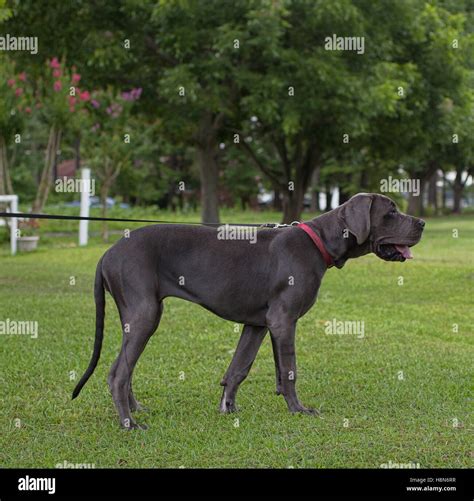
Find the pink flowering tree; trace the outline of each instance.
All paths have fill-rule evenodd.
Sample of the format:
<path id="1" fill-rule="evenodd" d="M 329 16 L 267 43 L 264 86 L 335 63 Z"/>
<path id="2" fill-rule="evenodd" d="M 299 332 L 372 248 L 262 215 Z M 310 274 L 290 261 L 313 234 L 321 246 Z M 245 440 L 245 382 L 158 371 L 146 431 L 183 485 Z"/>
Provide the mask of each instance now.
<path id="1" fill-rule="evenodd" d="M 81 75 L 76 72 L 74 67 L 69 70 L 64 63 L 55 58 L 47 62 L 48 66 L 46 76 L 41 82 L 38 90 L 36 107 L 44 120 L 49 126 L 49 136 L 43 168 L 36 198 L 33 204 L 33 212 L 41 212 L 45 206 L 53 180 L 52 177 L 53 169 L 57 159 L 57 153 L 60 147 L 62 133 L 66 128 L 79 129 L 81 124 L 87 120 L 87 104 L 90 99 L 89 92 L 80 88 Z"/>
<path id="2" fill-rule="evenodd" d="M 5 57 L 0 63 L 0 74 L 5 75 L 0 81 L 0 195 L 13 193 L 13 189 L 10 174 L 8 154 L 8 146 L 12 144 L 16 134 L 20 134 L 23 128 L 25 116 L 32 113 L 31 102 L 31 88 L 28 84 L 26 72 L 22 72 L 15 75 L 15 67 Z"/>
<path id="3" fill-rule="evenodd" d="M 117 93 L 110 89 L 93 92 L 90 100 L 87 105 L 89 110 L 88 124 L 83 135 L 82 148 L 82 154 L 92 169 L 94 176 L 100 181 L 100 197 L 102 205 L 102 215 L 106 218 L 107 210 L 106 201 L 112 186 L 122 169 L 131 164 L 134 147 L 137 141 L 137 136 L 134 132 L 134 122 L 131 112 L 134 104 L 141 96 L 142 88 L 135 88 L 125 92 Z M 108 227 L 104 221 L 102 235 L 105 242 L 108 238 Z"/>

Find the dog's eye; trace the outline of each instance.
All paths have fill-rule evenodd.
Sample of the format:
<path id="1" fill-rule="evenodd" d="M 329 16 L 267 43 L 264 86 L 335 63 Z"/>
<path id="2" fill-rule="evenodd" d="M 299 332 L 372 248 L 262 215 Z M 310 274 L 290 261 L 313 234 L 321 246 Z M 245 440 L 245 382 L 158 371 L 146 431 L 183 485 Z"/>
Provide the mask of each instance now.
<path id="1" fill-rule="evenodd" d="M 390 217 L 395 216 L 398 212 L 396 208 L 392 208 L 389 212 L 385 214 L 385 217 Z"/>

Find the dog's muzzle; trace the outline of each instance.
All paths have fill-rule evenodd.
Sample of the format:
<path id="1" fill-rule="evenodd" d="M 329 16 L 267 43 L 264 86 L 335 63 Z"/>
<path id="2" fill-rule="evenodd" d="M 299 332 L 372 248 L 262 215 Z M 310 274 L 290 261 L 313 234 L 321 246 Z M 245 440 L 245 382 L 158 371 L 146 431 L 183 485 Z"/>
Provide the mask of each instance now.
<path id="1" fill-rule="evenodd" d="M 403 262 L 409 259 L 414 259 L 410 249 L 410 247 L 415 245 L 420 241 L 423 231 L 425 223 L 421 218 L 416 221 L 416 234 L 412 236 L 411 231 L 409 237 L 401 238 L 399 240 L 384 238 L 375 243 L 374 248 L 374 253 L 380 258 L 387 261 L 396 261 Z"/>

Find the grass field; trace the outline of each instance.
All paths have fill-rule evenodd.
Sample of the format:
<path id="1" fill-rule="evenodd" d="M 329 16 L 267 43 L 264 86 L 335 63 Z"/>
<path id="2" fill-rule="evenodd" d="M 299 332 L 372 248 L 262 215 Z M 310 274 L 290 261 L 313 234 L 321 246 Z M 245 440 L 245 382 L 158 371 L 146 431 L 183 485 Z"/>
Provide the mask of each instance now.
<path id="1" fill-rule="evenodd" d="M 103 352 L 97 370 L 76 401 L 69 399 L 75 383 L 70 374 L 75 371 L 80 378 L 90 359 L 94 335 L 94 306 L 92 288 L 95 265 L 107 246 L 94 239 L 90 247 L 81 250 L 75 246 L 76 236 L 44 239 L 38 252 L 10 257 L 6 242 L 0 250 L 0 319 L 30 320 L 39 322 L 38 339 L 16 335 L 0 335 L 0 467 L 53 467 L 62 462 L 91 464 L 97 467 L 377 467 L 389 463 L 419 463 L 421 467 L 473 467 L 474 452 L 471 415 L 474 349 L 473 345 L 474 217 L 429 219 L 422 242 L 414 250 L 415 260 L 403 264 L 382 262 L 372 255 L 348 262 L 342 270 L 332 269 L 325 276 L 317 304 L 298 324 L 297 347 L 300 398 L 304 404 L 322 409 L 322 417 L 289 414 L 282 396 L 274 395 L 274 369 L 269 339 L 265 340 L 249 376 L 238 392 L 238 414 L 220 415 L 217 409 L 221 393 L 219 382 L 230 361 L 239 336 L 232 323 L 220 319 L 196 305 L 175 299 L 166 299 L 163 320 L 136 367 L 134 389 L 138 399 L 150 409 L 136 418 L 148 424 L 149 431 L 121 431 L 106 382 L 108 371 L 119 350 L 121 334 L 117 312 L 109 296 Z M 325 334 L 324 322 L 332 319 L 365 321 L 365 336 Z M 228 220 L 270 221 L 279 219 L 265 214 L 228 213 Z M 459 231 L 459 238 L 451 236 L 454 228 Z"/>

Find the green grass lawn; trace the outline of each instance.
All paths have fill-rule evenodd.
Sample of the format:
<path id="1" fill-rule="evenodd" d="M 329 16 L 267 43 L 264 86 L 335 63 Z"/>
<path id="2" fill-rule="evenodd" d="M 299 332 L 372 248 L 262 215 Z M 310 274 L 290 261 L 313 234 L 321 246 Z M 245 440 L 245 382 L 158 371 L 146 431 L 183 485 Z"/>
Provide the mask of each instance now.
<path id="1" fill-rule="evenodd" d="M 224 321 L 196 305 L 175 299 L 166 299 L 163 319 L 137 366 L 133 386 L 138 399 L 151 410 L 138 415 L 137 420 L 149 424 L 149 431 L 121 431 L 106 381 L 108 371 L 119 350 L 121 336 L 118 315 L 109 295 L 103 351 L 99 366 L 77 400 L 69 399 L 76 382 L 69 377 L 74 370 L 80 378 L 89 361 L 93 344 L 95 315 L 92 289 L 96 263 L 107 247 L 95 238 L 87 249 L 76 248 L 76 236 L 44 239 L 37 252 L 10 258 L 5 241 L 0 250 L 0 319 L 31 320 L 39 322 L 39 335 L 36 340 L 24 336 L 0 335 L 0 467 L 54 467 L 58 462 L 86 463 L 101 467 L 379 467 L 384 463 L 419 463 L 421 467 L 472 467 L 474 458 L 471 420 L 474 347 L 473 343 L 474 217 L 429 219 L 423 240 L 413 251 L 415 260 L 403 264 L 383 262 L 372 255 L 348 262 L 342 270 L 328 270 L 315 307 L 298 323 L 297 344 L 299 396 L 304 404 L 322 409 L 321 417 L 290 414 L 282 397 L 274 394 L 274 371 L 270 340 L 266 338 L 249 376 L 242 385 L 237 400 L 240 411 L 232 415 L 219 415 L 220 380 L 230 361 L 239 336 L 232 323 Z M 333 319 L 365 321 L 365 337 L 325 334 L 324 321 Z M 277 221 L 277 215 L 227 212 L 226 220 Z M 452 229 L 458 229 L 460 238 L 453 238 Z"/>

